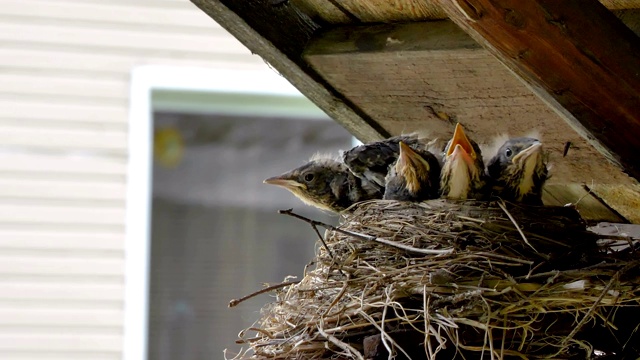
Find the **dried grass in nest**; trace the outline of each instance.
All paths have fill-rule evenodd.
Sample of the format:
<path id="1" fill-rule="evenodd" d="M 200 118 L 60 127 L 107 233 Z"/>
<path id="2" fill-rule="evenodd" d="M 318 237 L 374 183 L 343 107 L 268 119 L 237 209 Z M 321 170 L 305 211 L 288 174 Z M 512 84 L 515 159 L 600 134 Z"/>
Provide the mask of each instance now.
<path id="1" fill-rule="evenodd" d="M 612 334 L 623 345 L 635 331 L 640 318 L 628 318 L 640 314 L 640 256 L 630 241 L 612 250 L 614 245 L 585 230 L 585 225 L 573 209 L 560 207 L 523 207 L 501 203 L 450 202 L 436 200 L 417 204 L 388 201 L 373 201 L 359 204 L 352 214 L 342 216 L 340 229 L 368 236 L 353 235 L 328 230 L 325 236 L 326 248 L 319 246 L 314 268 L 298 283 L 278 289 L 276 301 L 266 305 L 256 326 L 241 333 L 242 341 L 249 344 L 253 353 L 238 357 L 262 359 L 386 358 L 389 352 L 400 358 L 479 358 L 481 353 L 488 358 L 589 358 L 595 351 L 608 351 L 604 337 Z M 404 248 L 382 244 L 366 236 L 401 244 Z M 629 349 L 628 343 L 614 350 Z M 631 311 L 624 317 L 620 316 L 621 311 Z"/>

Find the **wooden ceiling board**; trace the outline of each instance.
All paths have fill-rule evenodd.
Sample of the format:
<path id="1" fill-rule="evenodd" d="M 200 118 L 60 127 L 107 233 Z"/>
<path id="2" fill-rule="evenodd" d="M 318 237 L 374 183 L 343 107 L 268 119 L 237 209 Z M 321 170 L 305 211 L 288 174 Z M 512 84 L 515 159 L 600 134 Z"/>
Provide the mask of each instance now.
<path id="1" fill-rule="evenodd" d="M 452 22 L 437 22 L 345 28 L 337 29 L 326 34 L 307 48 L 304 58 L 327 82 L 391 134 L 397 134 L 416 131 L 443 139 L 450 137 L 456 122 L 462 123 L 473 138 L 482 143 L 492 144 L 495 137 L 504 133 L 513 136 L 522 136 L 538 132 L 544 141 L 553 167 L 551 183 L 577 183 L 632 184 L 636 183 L 591 146 L 487 51 L 480 47 Z M 571 147 L 565 158 L 563 154 L 566 142 L 571 142 Z"/>
<path id="2" fill-rule="evenodd" d="M 312 17 L 329 24 L 389 23 L 413 22 L 448 19 L 447 15 L 435 0 L 306 0 L 289 0 L 293 4 Z M 601 3 L 611 10 L 640 9 L 640 0 L 600 0 Z"/>
<path id="3" fill-rule="evenodd" d="M 505 0 L 498 2 L 490 0 L 464 0 L 464 6 L 458 6 L 448 0 L 438 0 L 453 21 L 494 56 L 577 132 L 611 161 L 619 164 L 630 175 L 640 180 L 640 164 L 636 160 L 640 147 L 640 67 L 640 38 L 601 4 L 594 0 L 533 0 L 524 2 L 519 0 Z"/>

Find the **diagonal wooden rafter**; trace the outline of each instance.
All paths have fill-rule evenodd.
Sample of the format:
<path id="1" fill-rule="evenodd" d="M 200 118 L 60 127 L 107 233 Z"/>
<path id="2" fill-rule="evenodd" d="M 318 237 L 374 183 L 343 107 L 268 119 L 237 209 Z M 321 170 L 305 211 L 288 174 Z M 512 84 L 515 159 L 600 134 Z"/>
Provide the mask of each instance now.
<path id="1" fill-rule="evenodd" d="M 327 5 L 326 0 L 190 0 L 221 25 L 253 52 L 261 57 L 329 115 L 362 141 L 370 141 L 401 132 L 428 128 L 439 136 L 446 136 L 452 128 L 452 122 L 459 121 L 472 126 L 471 133 L 486 141 L 490 133 L 506 131 L 521 135 L 523 128 L 542 127 L 545 144 L 559 156 L 565 143 L 571 142 L 570 156 L 554 162 L 554 183 L 547 187 L 547 202 L 558 205 L 567 202 L 577 202 L 583 205 L 583 215 L 590 220 L 621 221 L 615 211 L 632 221 L 640 221 L 633 217 L 640 192 L 640 187 L 611 162 L 606 161 L 589 146 L 514 77 L 499 62 L 470 39 L 453 24 L 416 23 L 396 24 L 387 29 L 382 25 L 365 24 L 358 20 L 364 37 L 337 23 L 353 23 L 346 17 L 338 19 L 318 10 L 316 5 Z M 403 0 L 394 4 L 391 10 L 400 18 L 421 7 L 425 1 L 435 8 L 434 0 Z M 640 13 L 629 4 L 615 14 L 637 33 L 640 29 Z M 358 19 L 364 19 L 373 4 L 386 4 L 384 0 L 338 0 L 340 5 L 352 4 L 358 12 Z M 386 22 L 388 13 L 375 6 L 375 15 L 383 17 L 373 22 Z M 630 207 L 619 206 L 621 197 L 635 199 Z M 566 182 L 585 182 L 599 185 L 593 188 Z M 324 51 L 315 51 L 325 39 L 330 41 Z M 601 0 L 609 5 L 619 4 L 621 0 Z M 594 190 L 601 198 L 587 201 Z M 425 19 L 421 12 L 416 20 L 435 20 L 430 15 Z M 605 202 L 614 212 L 608 211 L 601 202 Z M 347 71 L 357 68 L 362 72 L 359 77 L 357 72 Z M 566 191 L 567 185 L 574 187 L 576 191 Z M 379 66 L 372 66 L 371 59 L 375 59 Z M 438 32 L 449 27 L 452 31 Z M 452 81 L 436 82 L 448 78 Z"/>
<path id="2" fill-rule="evenodd" d="M 311 67 L 344 96 L 392 134 L 417 131 L 434 138 L 445 139 L 450 135 L 456 122 L 462 123 L 469 134 L 479 143 L 491 145 L 495 136 L 503 132 L 512 136 L 535 135 L 543 140 L 554 167 L 552 183 L 634 184 L 619 168 L 610 163 L 536 96 L 489 52 L 480 46 L 456 25 L 448 21 L 413 22 L 412 23 L 337 27 L 314 38 L 306 48 L 303 57 Z M 564 152 L 567 143 L 572 144 L 569 153 Z M 484 155 L 492 156 L 490 145 Z"/>
<path id="3" fill-rule="evenodd" d="M 242 1 L 190 0 L 197 6 L 215 20 L 254 53 L 260 56 L 277 71 L 330 116 L 336 120 L 355 136 L 364 141 L 378 140 L 389 135 L 384 129 L 370 119 L 359 109 L 348 101 L 329 84 L 325 82 L 311 69 L 304 64 L 301 54 L 304 46 L 319 27 L 314 21 L 294 7 L 286 5 L 286 1 L 262 0 Z"/>
<path id="4" fill-rule="evenodd" d="M 437 0 L 452 20 L 489 51 L 528 85 L 531 90 L 550 106 L 567 122 L 610 160 L 621 165 L 633 177 L 640 180 L 640 162 L 638 158 L 640 147 L 640 39 L 605 7 L 595 0 L 533 0 L 529 1 L 513 0 Z"/>

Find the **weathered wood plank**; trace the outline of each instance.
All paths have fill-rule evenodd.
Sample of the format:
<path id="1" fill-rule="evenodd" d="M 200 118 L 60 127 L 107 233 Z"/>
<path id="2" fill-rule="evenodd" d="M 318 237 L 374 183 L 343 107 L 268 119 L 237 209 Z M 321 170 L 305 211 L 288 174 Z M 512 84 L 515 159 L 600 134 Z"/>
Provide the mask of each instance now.
<path id="1" fill-rule="evenodd" d="M 305 65 L 300 55 L 304 46 L 319 27 L 309 17 L 287 2 L 269 1 L 270 0 L 248 1 L 191 0 L 192 2 L 215 20 L 253 52 L 259 55 L 268 63 L 325 112 L 358 138 L 365 141 L 373 140 L 388 136 L 387 132 L 365 115 L 362 111 L 347 100 L 329 84 L 323 81 L 321 77 Z"/>
<path id="2" fill-rule="evenodd" d="M 579 184 L 553 184 L 545 187 L 543 194 L 543 201 L 545 205 L 564 206 L 568 204 L 573 204 L 584 219 L 589 222 L 613 222 L 617 223 L 626 222 L 627 220 L 617 214 L 586 190 L 584 186 Z"/>
<path id="3" fill-rule="evenodd" d="M 617 167 L 610 163 L 530 91 L 489 53 L 451 22 L 442 21 L 409 24 L 343 27 L 328 32 L 310 44 L 304 55 L 310 65 L 347 98 L 392 134 L 413 131 L 420 131 L 442 139 L 451 135 L 455 122 L 461 122 L 472 136 L 480 142 L 491 143 L 491 139 L 500 133 L 506 133 L 512 136 L 522 136 L 537 130 L 550 154 L 553 171 L 552 183 L 604 183 L 625 185 L 635 183 Z M 566 142 L 572 143 L 569 153 L 563 156 Z"/>
<path id="4" fill-rule="evenodd" d="M 331 24 L 383 23 L 404 22 L 409 22 L 447 19 L 447 15 L 438 4 L 436 0 L 397 0 L 393 1 L 383 0 L 341 0 L 337 1 L 319 0 L 289 0 L 314 19 Z M 610 10 L 640 9 L 640 0 L 598 0 Z"/>
<path id="5" fill-rule="evenodd" d="M 596 184 L 592 186 L 587 184 L 587 186 L 590 190 L 593 193 L 603 201 L 617 211 L 631 222 L 636 224 L 640 224 L 640 186 L 627 186 L 600 184 Z"/>
<path id="6" fill-rule="evenodd" d="M 640 71 L 640 39 L 607 9 L 595 0 L 540 0 L 523 2 L 516 0 L 491 1 L 487 0 L 469 0 L 459 1 L 437 0 L 454 22 L 460 26 L 518 76 L 557 113 L 611 161 L 622 165 L 631 176 L 640 179 L 640 163 L 635 160 L 640 147 Z"/>

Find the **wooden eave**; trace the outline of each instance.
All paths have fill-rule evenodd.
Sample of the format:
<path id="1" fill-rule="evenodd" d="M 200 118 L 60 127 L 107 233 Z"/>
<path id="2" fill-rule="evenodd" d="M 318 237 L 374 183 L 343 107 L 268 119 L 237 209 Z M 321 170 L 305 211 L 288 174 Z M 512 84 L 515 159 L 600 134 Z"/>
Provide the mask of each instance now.
<path id="1" fill-rule="evenodd" d="M 191 0 L 199 7 L 273 67 L 329 115 L 362 141 L 370 141 L 414 130 L 440 138 L 450 137 L 455 122 L 461 122 L 476 141 L 489 142 L 503 132 L 516 137 L 538 132 L 550 153 L 553 175 L 544 199 L 549 204 L 577 203 L 585 217 L 594 220 L 640 222 L 640 114 L 640 41 L 637 35 L 640 29 L 640 0 L 538 0 L 527 2 L 516 0 L 395 0 Z"/>

